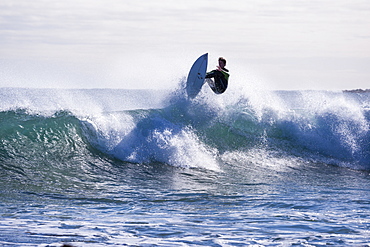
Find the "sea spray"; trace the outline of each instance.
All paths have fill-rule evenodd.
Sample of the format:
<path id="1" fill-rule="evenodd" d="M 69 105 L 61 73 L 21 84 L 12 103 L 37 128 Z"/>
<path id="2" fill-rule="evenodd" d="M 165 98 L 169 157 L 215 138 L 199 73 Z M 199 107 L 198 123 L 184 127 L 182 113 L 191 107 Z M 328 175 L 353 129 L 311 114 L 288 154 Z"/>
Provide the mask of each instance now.
<path id="1" fill-rule="evenodd" d="M 43 136 L 47 128 L 50 140 L 58 133 L 66 133 L 55 140 L 61 143 L 72 143 L 75 138 L 82 140 L 84 145 L 70 146 L 75 149 L 82 148 L 87 150 L 79 150 L 75 152 L 94 155 L 98 151 L 109 157 L 120 159 L 125 162 L 140 163 L 147 163 L 157 162 L 180 167 L 199 167 L 213 169 L 218 169 L 223 154 L 237 152 L 250 154 L 253 149 L 260 149 L 277 156 L 295 159 L 294 157 L 309 161 L 347 167 L 354 169 L 370 169 L 369 125 L 370 117 L 368 106 L 370 101 L 368 92 L 361 94 L 320 91 L 244 91 L 234 92 L 231 86 L 230 91 L 222 95 L 215 95 L 204 87 L 196 99 L 188 100 L 183 90 L 177 90 L 171 93 L 157 91 L 153 97 L 150 91 L 137 90 L 62 90 L 36 89 L 1 89 L 1 123 L 4 160 L 9 158 L 5 150 L 16 149 L 18 158 L 23 159 L 33 152 L 34 147 L 56 156 L 63 156 L 65 148 L 55 149 L 52 153 L 48 148 L 48 142 L 35 138 L 22 148 L 15 148 L 18 133 L 33 131 L 35 136 Z M 31 121 L 30 128 L 18 129 Z M 71 125 L 75 132 L 68 132 Z M 79 94 L 83 102 L 77 101 Z M 227 93 L 234 93 L 232 97 Z"/>

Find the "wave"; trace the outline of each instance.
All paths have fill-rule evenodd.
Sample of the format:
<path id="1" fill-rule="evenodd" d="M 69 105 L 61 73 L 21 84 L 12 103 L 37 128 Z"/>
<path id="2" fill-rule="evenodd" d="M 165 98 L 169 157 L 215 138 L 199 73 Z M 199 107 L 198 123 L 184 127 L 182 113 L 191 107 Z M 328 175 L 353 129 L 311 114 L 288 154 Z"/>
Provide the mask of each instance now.
<path id="1" fill-rule="evenodd" d="M 195 100 L 187 100 L 182 91 L 178 89 L 155 108 L 145 107 L 129 107 L 130 109 L 100 107 L 100 111 L 84 109 L 84 111 L 76 110 L 78 104 L 68 107 L 62 106 L 63 110 L 54 109 L 58 102 L 53 102 L 53 107 L 46 110 L 24 105 L 10 104 L 0 112 L 0 156 L 3 176 L 11 174 L 15 176 L 30 176 L 35 173 L 34 166 L 40 172 L 78 173 L 82 167 L 70 169 L 75 164 L 90 167 L 101 159 L 117 159 L 125 162 L 138 164 L 161 163 L 179 167 L 194 167 L 219 170 L 222 163 L 236 162 L 267 163 L 281 160 L 295 162 L 314 162 L 364 170 L 370 170 L 369 101 L 369 94 L 348 94 L 340 92 L 306 91 L 278 92 L 230 92 L 229 96 L 234 93 L 234 97 L 222 96 L 216 98 L 211 93 L 203 92 Z M 99 91 L 99 97 L 94 97 L 96 106 L 112 98 L 111 90 Z M 141 92 L 136 92 L 135 105 L 145 105 L 139 97 Z M 98 91 L 88 91 L 92 96 L 96 95 Z M 126 103 L 129 96 L 126 91 Z"/>

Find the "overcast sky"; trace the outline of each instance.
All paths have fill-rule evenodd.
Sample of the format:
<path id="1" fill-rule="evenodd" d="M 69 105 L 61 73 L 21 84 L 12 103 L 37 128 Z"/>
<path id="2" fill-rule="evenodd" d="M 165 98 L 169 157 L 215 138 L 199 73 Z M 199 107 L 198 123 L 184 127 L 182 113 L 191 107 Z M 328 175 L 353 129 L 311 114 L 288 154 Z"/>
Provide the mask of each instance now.
<path id="1" fill-rule="evenodd" d="M 194 60 L 204 53 L 209 52 L 209 71 L 215 67 L 219 56 L 224 56 L 228 61 L 227 66 L 231 72 L 230 82 L 238 85 L 254 83 L 272 89 L 326 89 L 333 90 L 357 88 L 370 88 L 370 0 L 327 0 L 323 1 L 307 0 L 229 0 L 225 1 L 213 0 L 185 0 L 148 0 L 144 1 L 112 0 L 65 0 L 61 1 L 45 0 L 13 0 L 0 2 L 0 87 L 96 88 L 167 88 L 177 84 L 180 78 L 186 76 Z"/>

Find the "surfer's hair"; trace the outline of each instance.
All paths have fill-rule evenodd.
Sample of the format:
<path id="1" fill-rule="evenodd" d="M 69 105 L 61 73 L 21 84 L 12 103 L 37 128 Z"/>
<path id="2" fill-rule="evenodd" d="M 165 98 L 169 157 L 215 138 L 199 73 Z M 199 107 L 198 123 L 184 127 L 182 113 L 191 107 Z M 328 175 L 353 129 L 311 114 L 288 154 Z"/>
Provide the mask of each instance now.
<path id="1" fill-rule="evenodd" d="M 222 57 L 219 57 L 218 61 L 222 61 L 226 66 L 226 59 Z"/>

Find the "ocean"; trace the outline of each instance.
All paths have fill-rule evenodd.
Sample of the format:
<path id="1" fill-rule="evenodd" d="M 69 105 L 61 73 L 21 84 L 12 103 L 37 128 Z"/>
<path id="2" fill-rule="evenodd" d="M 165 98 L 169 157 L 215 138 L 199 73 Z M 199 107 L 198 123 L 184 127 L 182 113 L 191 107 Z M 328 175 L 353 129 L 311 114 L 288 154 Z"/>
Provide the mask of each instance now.
<path id="1" fill-rule="evenodd" d="M 215 95 L 206 87 L 194 100 L 188 100 L 181 85 L 175 90 L 72 89 L 0 88 L 0 246 L 60 246 L 67 244 L 74 246 L 338 246 L 370 246 L 370 92 L 302 91 L 231 90 L 222 95 Z"/>

